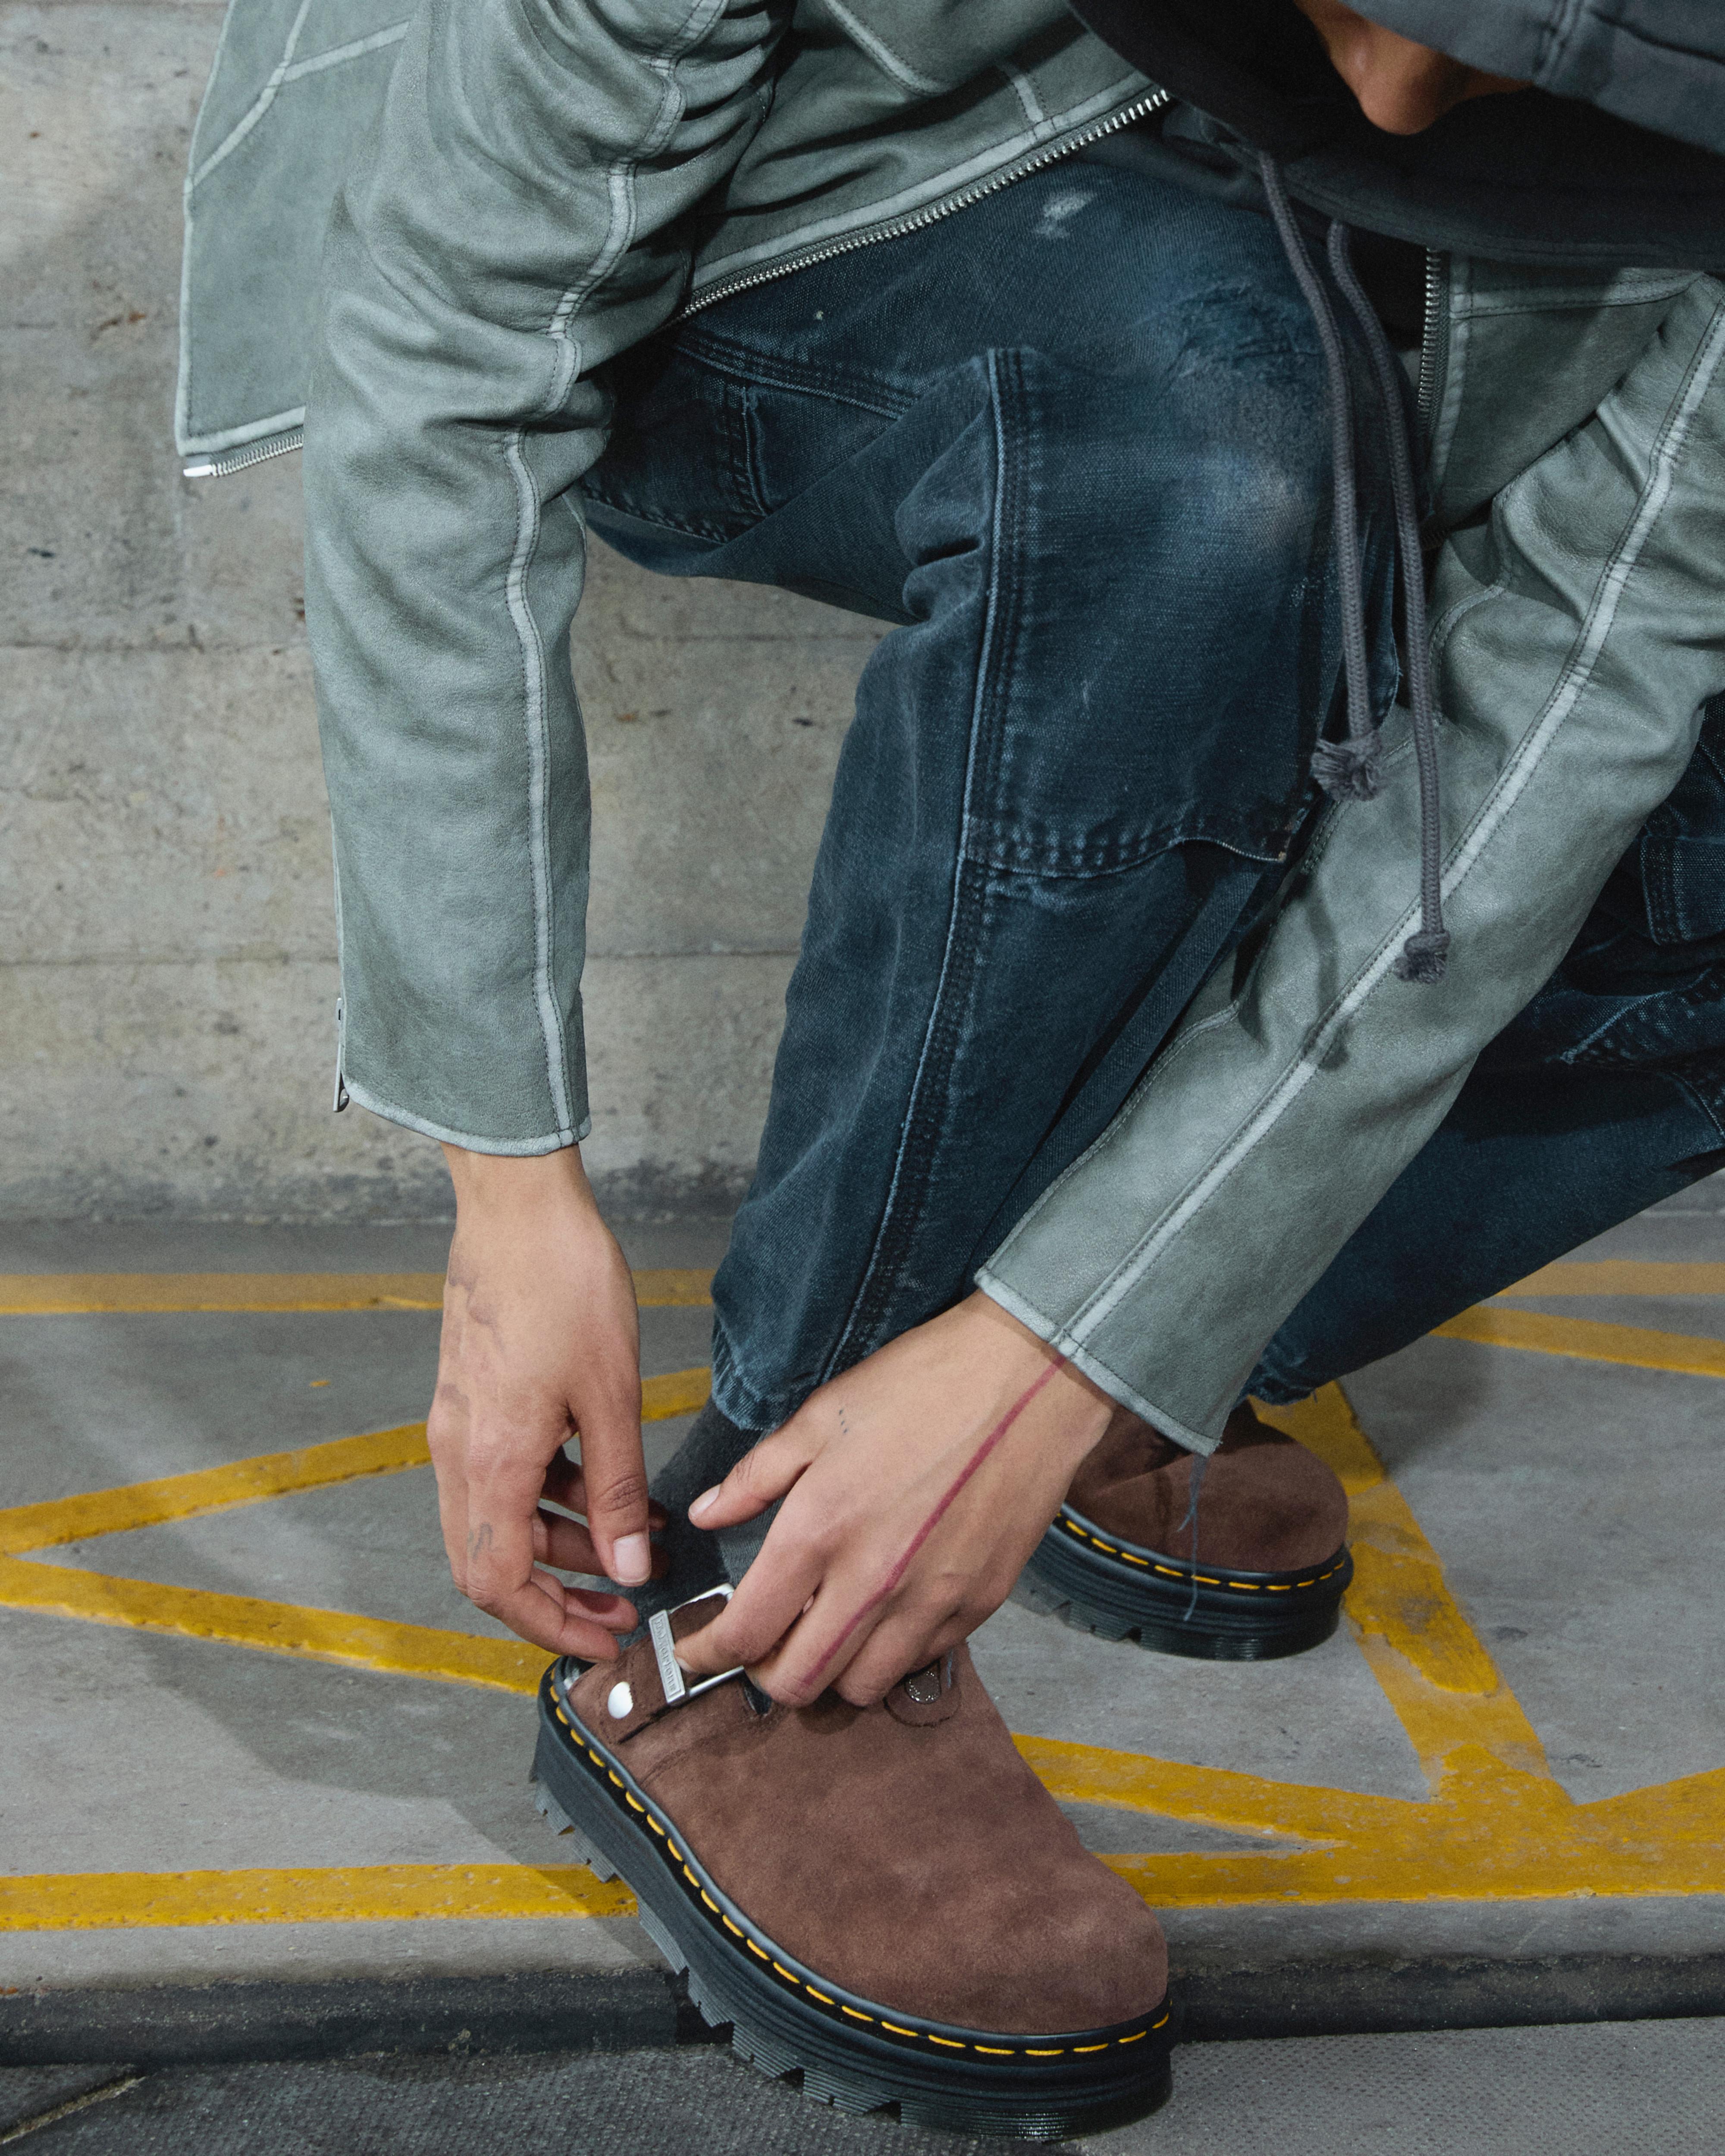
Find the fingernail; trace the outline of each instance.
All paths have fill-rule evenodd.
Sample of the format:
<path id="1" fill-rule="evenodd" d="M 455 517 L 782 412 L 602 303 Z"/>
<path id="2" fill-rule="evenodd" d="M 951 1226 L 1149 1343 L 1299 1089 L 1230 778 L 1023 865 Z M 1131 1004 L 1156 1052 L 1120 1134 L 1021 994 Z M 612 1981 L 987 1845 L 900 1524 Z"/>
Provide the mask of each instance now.
<path id="1" fill-rule="evenodd" d="M 649 1577 L 651 1563 L 650 1545 L 646 1534 L 634 1533 L 619 1538 L 614 1546 L 614 1575 L 624 1584 L 643 1584 Z"/>
<path id="2" fill-rule="evenodd" d="M 719 1496 L 721 1486 L 715 1486 L 702 1492 L 689 1507 L 690 1517 L 692 1518 L 709 1509 Z"/>

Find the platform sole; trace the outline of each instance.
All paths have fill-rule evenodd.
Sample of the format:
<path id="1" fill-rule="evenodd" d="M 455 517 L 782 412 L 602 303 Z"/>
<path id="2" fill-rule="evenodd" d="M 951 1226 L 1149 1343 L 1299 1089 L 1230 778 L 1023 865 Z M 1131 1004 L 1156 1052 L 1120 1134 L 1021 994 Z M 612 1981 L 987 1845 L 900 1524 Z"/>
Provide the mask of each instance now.
<path id="1" fill-rule="evenodd" d="M 903 2123 L 972 2135 L 1055 2142 L 1149 2112 L 1168 2097 L 1173 2020 L 1167 2003 L 1144 2020 L 1111 2029 L 1039 2037 L 977 2031 L 917 2020 L 844 1991 L 762 1936 L 679 1842 L 675 1830 L 567 1707 L 554 1665 L 541 1688 L 536 1802 L 573 1856 L 604 1879 L 620 1876 L 636 1894 L 642 1924 L 675 1969 L 686 1974 L 691 1999 L 714 2028 L 731 2027 L 733 2050 L 772 2077 L 800 2075 L 803 2092 L 846 2112 L 867 2112 L 895 2105 Z"/>
<path id="2" fill-rule="evenodd" d="M 1029 1561 L 1020 1588 L 1021 1598 L 1074 1627 L 1112 1640 L 1132 1639 L 1149 1650 L 1188 1658 L 1220 1661 L 1259 1661 L 1286 1657 L 1319 1645 L 1337 1630 L 1343 1594 L 1353 1576 L 1353 1562 L 1345 1547 L 1322 1564 L 1290 1573 L 1257 1573 L 1187 1563 L 1108 1535 L 1070 1508 L 1064 1508 Z"/>

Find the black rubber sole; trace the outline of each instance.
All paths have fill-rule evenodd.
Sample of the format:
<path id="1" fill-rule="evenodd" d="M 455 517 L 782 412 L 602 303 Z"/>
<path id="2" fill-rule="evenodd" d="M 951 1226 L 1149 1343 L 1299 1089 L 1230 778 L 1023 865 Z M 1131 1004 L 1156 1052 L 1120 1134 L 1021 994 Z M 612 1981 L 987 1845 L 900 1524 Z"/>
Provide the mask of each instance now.
<path id="1" fill-rule="evenodd" d="M 1110 1536 L 1069 1507 L 1064 1507 L 1028 1563 L 1023 1584 L 1026 1600 L 1070 1625 L 1111 1640 L 1134 1639 L 1147 1650 L 1183 1657 L 1220 1661 L 1262 1661 L 1298 1654 L 1320 1645 L 1336 1632 L 1343 1593 L 1353 1576 L 1352 1558 L 1345 1547 L 1322 1564 L 1293 1573 L 1259 1573 L 1190 1564 Z"/>
<path id="2" fill-rule="evenodd" d="M 772 2077 L 800 2074 L 803 2092 L 847 2112 L 866 2112 L 896 2105 L 903 2123 L 970 2134 L 1053 2142 L 1148 2113 L 1168 2097 L 1174 2020 L 1168 2001 L 1143 2020 L 1107 2029 L 1032 2038 L 933 2024 L 850 1994 L 797 1961 L 757 1929 L 712 1881 L 617 1758 L 603 1749 L 567 1705 L 561 1662 L 542 1681 L 535 1771 L 538 1806 L 577 1857 L 604 1879 L 620 1875 L 636 1894 L 642 1922 L 674 1969 L 686 1973 L 691 1999 L 712 2027 L 731 2026 L 732 2049 Z"/>

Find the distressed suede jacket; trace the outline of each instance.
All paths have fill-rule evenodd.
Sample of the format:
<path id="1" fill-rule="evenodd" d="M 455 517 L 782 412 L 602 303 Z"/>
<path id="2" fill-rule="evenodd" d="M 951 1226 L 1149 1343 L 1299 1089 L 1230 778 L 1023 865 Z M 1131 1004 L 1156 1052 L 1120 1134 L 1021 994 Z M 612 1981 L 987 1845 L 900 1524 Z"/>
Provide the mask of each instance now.
<path id="1" fill-rule="evenodd" d="M 531 1154 L 571 1142 L 588 1130 L 580 998 L 589 817 L 585 760 L 567 655 L 584 549 L 578 483 L 605 441 L 608 364 L 683 311 L 810 260 L 913 228 L 1045 162 L 1163 111 L 1183 119 L 1192 154 L 1250 162 L 1253 129 L 1191 103 L 1178 69 L 1208 8 L 1146 0 L 1173 63 L 1153 80 L 1054 0 L 234 0 L 191 151 L 177 436 L 192 471 L 218 474 L 303 443 L 308 521 L 307 607 L 335 834 L 345 1019 L 341 1069 L 352 1097 L 403 1124 L 479 1150 Z M 1543 219 L 1537 187 L 1502 228 L 1465 185 L 1435 224 L 1395 172 L 1360 173 L 1348 146 L 1296 131 L 1276 146 L 1296 198 L 1432 246 L 1420 392 L 1445 522 L 1462 525 L 1584 422 L 1706 277 L 1717 177 L 1647 200 L 1626 182 L 1593 192 L 1628 209 L 1596 230 Z M 1514 65 L 1605 106 L 1634 8 L 1620 0 L 1374 0 L 1373 13 L 1416 35 L 1501 17 L 1482 64 Z M 1001 1297 L 1084 1354 L 1066 1275 L 1057 1295 L 1003 1260 Z M 1608 816 L 1578 851 L 1548 808 L 1548 836 L 1596 889 L 1622 843 Z M 1687 760 L 1678 724 L 1642 775 L 1645 816 Z M 1417 1144 L 1432 1094 L 1404 1115 L 1386 1065 L 1378 1121 Z M 1119 1397 L 1157 1404 L 1157 1383 L 1096 1353 L 1090 1363 Z M 1561 955 L 1555 917 L 1528 944 L 1523 1000 Z M 1636 82 L 1619 100 L 1630 120 L 1667 124 L 1675 102 Z M 1592 168 L 1553 147 L 1544 166 L 1558 195 Z M 1394 1172 L 1389 1146 L 1359 1179 L 1367 1206 Z M 1575 112 L 1560 94 L 1541 105 L 1558 146 Z M 1287 0 L 1221 0 L 1268 20 L 1292 15 Z M 1209 1399 L 1169 1418 L 1207 1442 Z M 1642 14 L 1695 14 L 1698 0 L 1640 0 Z M 1712 80 L 1725 80 L 1725 26 L 1714 26 Z"/>

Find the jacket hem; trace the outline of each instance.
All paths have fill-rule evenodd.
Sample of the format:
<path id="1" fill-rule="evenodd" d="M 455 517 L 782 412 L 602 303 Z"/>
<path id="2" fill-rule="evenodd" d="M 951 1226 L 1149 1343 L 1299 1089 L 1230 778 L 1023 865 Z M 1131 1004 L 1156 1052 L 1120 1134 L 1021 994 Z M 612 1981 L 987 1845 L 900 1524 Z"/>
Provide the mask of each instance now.
<path id="1" fill-rule="evenodd" d="M 433 1138 L 475 1152 L 511 1157 L 538 1157 L 580 1143 L 591 1134 L 592 1116 L 583 1116 L 577 1126 L 519 1139 L 475 1134 L 439 1124 L 382 1099 L 345 1071 L 342 1081 L 351 1100 L 385 1119 Z"/>
<path id="2" fill-rule="evenodd" d="M 984 1267 L 975 1275 L 975 1284 L 992 1300 L 1050 1345 L 1111 1397 L 1152 1424 L 1157 1431 L 1198 1455 L 1207 1456 L 1217 1450 L 1221 1437 L 1195 1431 L 1171 1413 L 1141 1394 L 1114 1370 L 1100 1361 L 1086 1346 Z"/>

